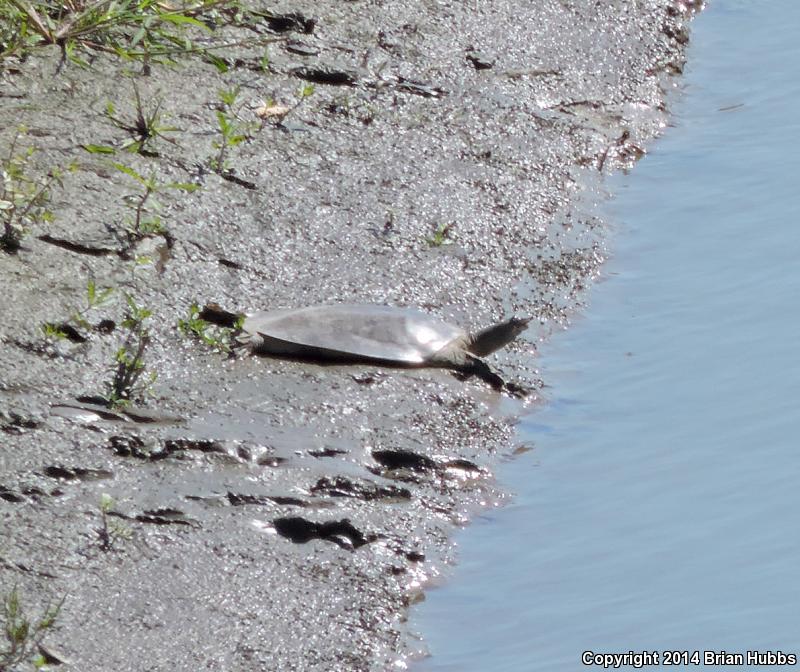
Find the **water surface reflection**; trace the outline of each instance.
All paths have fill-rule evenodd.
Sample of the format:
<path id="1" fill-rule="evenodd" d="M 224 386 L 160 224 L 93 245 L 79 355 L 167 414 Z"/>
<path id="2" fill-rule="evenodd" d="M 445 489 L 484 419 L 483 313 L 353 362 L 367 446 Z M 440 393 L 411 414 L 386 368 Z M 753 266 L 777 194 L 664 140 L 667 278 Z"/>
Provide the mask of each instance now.
<path id="1" fill-rule="evenodd" d="M 582 651 L 705 650 L 740 652 L 772 649 L 797 654 L 800 610 L 800 538 L 797 534 L 800 417 L 799 296 L 798 176 L 800 172 L 800 40 L 800 2 L 779 1 L 715 3 L 695 21 L 685 94 L 674 106 L 676 124 L 628 177 L 617 179 L 610 220 L 624 222 L 611 245 L 615 258 L 606 266 L 607 280 L 593 289 L 587 314 L 543 349 L 541 363 L 550 386 L 551 401 L 521 424 L 523 439 L 533 441 L 536 449 L 500 470 L 500 478 L 519 494 L 512 505 L 477 522 L 461 536 L 461 563 L 447 586 L 431 593 L 413 621 L 428 641 L 434 657 L 419 665 L 419 670 L 579 670 Z"/>

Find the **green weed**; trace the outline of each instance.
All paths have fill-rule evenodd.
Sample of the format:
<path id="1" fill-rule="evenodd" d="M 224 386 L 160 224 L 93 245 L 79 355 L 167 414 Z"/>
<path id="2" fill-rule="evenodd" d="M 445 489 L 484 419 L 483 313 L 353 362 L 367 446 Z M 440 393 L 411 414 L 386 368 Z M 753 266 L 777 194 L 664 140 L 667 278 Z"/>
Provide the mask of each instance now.
<path id="1" fill-rule="evenodd" d="M 30 619 L 25 613 L 22 605 L 16 585 L 9 593 L 4 596 L 2 606 L 4 625 L 5 645 L 0 651 L 0 670 L 9 670 L 27 660 L 38 669 L 44 666 L 45 662 L 42 656 L 36 652 L 48 630 L 53 627 L 64 603 L 66 596 L 56 603 L 47 606 L 41 617 Z"/>
<path id="2" fill-rule="evenodd" d="M 133 196 L 133 205 L 134 215 L 127 228 L 128 246 L 128 253 L 138 241 L 147 236 L 165 234 L 166 230 L 160 217 L 157 213 L 161 208 L 160 203 L 153 197 L 158 194 L 170 190 L 177 190 L 192 192 L 199 189 L 199 185 L 191 183 L 181 183 L 175 182 L 163 183 L 157 182 L 155 170 L 147 178 L 132 168 L 120 163 L 112 163 L 116 169 L 135 180 L 142 188 L 142 193 Z"/>
<path id="3" fill-rule="evenodd" d="M 62 340 L 68 338 L 74 341 L 86 340 L 83 336 L 77 332 L 78 328 L 89 332 L 93 327 L 85 317 L 90 311 L 107 303 L 113 294 L 113 288 L 98 289 L 94 280 L 90 278 L 87 282 L 86 295 L 86 305 L 74 311 L 67 320 L 59 323 L 49 322 L 41 324 L 41 328 L 46 339 L 50 341 Z"/>
<path id="4" fill-rule="evenodd" d="M 96 307 L 101 306 L 107 302 L 114 291 L 113 288 L 106 288 L 98 292 L 95 280 L 90 278 L 87 282 L 87 302 L 88 306 L 87 310 Z"/>
<path id="5" fill-rule="evenodd" d="M 150 148 L 155 142 L 159 138 L 175 144 L 174 139 L 165 136 L 164 134 L 180 130 L 173 126 L 165 125 L 161 109 L 162 99 L 154 100 L 147 108 L 142 102 L 138 88 L 134 82 L 134 119 L 127 120 L 117 115 L 116 109 L 112 102 L 107 103 L 105 113 L 108 119 L 116 126 L 129 134 L 130 138 L 123 143 L 122 149 L 147 156 L 157 157 L 159 153 Z M 110 153 L 101 151 L 96 153 Z M 97 148 L 104 146 L 91 146 Z"/>
<path id="6" fill-rule="evenodd" d="M 239 87 L 219 91 L 220 105 L 216 113 L 219 133 L 219 139 L 214 141 L 212 147 L 217 150 L 216 156 L 210 160 L 211 169 L 219 173 L 225 172 L 230 169 L 227 157 L 229 150 L 247 140 L 250 136 L 248 127 L 239 121 L 236 111 L 234 107 L 239 94 Z"/>
<path id="7" fill-rule="evenodd" d="M 306 84 L 301 86 L 298 92 L 298 97 L 300 101 L 302 101 L 312 96 L 315 91 L 315 88 L 313 84 Z"/>
<path id="8" fill-rule="evenodd" d="M 148 391 L 158 375 L 153 371 L 146 375 L 147 371 L 144 359 L 145 352 L 150 342 L 150 334 L 145 322 L 153 314 L 151 310 L 137 305 L 132 296 L 126 294 L 127 312 L 121 325 L 126 333 L 123 344 L 116 352 L 112 380 L 106 384 L 109 403 L 113 406 L 123 406 L 133 399 L 141 397 Z"/>
<path id="9" fill-rule="evenodd" d="M 439 247 L 448 243 L 451 242 L 451 236 L 453 228 L 453 224 L 449 223 L 447 224 L 441 223 L 434 231 L 432 235 L 426 238 L 426 242 L 432 247 Z"/>
<path id="10" fill-rule="evenodd" d="M 67 339 L 67 334 L 62 325 L 54 323 L 44 323 L 40 326 L 46 339 L 52 341 Z"/>
<path id="11" fill-rule="evenodd" d="M 30 174 L 29 162 L 36 150 L 32 147 L 22 150 L 18 148 L 19 139 L 26 131 L 22 127 L 14 136 L 6 156 L 0 162 L 2 173 L 2 185 L 0 185 L 0 220 L 2 224 L 2 233 L 0 233 L 0 249 L 12 254 L 16 253 L 20 249 L 22 240 L 33 224 L 51 222 L 54 218 L 53 214 L 48 208 L 51 195 L 50 191 L 54 184 L 61 185 L 61 172 L 54 169 L 44 176 L 35 177 Z"/>
<path id="12" fill-rule="evenodd" d="M 86 307 L 79 310 L 73 313 L 71 319 L 75 324 L 89 330 L 91 326 L 83 316 L 90 311 L 107 303 L 113 294 L 114 288 L 108 287 L 98 291 L 94 278 L 90 278 L 87 282 L 86 295 Z"/>

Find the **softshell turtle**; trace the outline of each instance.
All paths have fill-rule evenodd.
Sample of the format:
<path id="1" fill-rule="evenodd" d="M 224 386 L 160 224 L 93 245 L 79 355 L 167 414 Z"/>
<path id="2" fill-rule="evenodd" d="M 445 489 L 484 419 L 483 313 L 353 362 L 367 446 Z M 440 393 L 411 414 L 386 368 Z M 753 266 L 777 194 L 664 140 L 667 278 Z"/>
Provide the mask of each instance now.
<path id="1" fill-rule="evenodd" d="M 416 309 L 377 305 L 352 305 L 342 304 L 260 312 L 247 316 L 243 323 L 239 342 L 253 353 L 341 362 L 366 361 L 406 367 L 443 367 L 478 376 L 496 388 L 502 388 L 505 382 L 481 358 L 512 342 L 527 326 L 530 319 L 513 317 L 470 334 L 458 327 Z"/>

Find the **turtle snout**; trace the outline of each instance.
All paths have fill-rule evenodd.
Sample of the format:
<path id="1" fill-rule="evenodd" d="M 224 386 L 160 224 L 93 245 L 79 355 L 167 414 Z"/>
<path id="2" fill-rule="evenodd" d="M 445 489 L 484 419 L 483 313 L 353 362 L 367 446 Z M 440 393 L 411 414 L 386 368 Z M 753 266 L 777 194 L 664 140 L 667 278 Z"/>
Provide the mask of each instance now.
<path id="1" fill-rule="evenodd" d="M 515 317 L 511 318 L 511 324 L 519 333 L 527 329 L 529 322 L 533 319 L 531 315 L 530 317 Z"/>

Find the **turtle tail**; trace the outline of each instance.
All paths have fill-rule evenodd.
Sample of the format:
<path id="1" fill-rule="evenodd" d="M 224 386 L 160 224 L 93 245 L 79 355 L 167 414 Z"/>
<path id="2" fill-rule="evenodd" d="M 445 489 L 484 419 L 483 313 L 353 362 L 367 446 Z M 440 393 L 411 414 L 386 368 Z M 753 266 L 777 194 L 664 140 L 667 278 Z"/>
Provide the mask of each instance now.
<path id="1" fill-rule="evenodd" d="M 243 316 L 239 314 L 230 312 L 225 310 L 215 303 L 208 303 L 204 307 L 197 317 L 203 320 L 210 323 L 227 328 L 237 328 Z"/>

